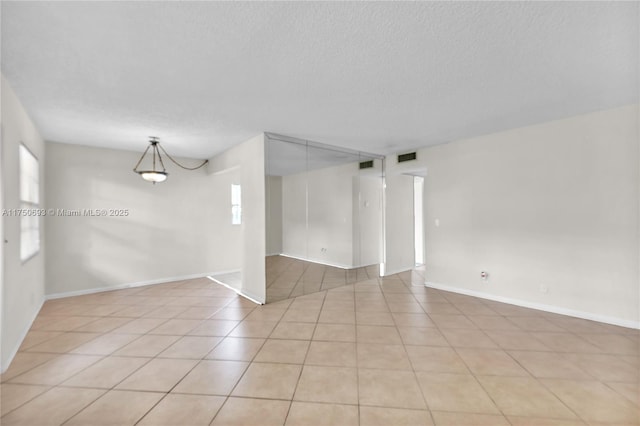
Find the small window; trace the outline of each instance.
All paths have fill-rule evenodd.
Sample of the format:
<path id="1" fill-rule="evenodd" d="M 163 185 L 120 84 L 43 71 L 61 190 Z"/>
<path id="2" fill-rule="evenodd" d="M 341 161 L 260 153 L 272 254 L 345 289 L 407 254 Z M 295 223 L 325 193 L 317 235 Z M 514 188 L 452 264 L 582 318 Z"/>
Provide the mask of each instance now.
<path id="1" fill-rule="evenodd" d="M 242 223 L 242 217 L 241 194 L 241 184 L 231 184 L 231 201 L 232 225 L 238 225 Z"/>
<path id="2" fill-rule="evenodd" d="M 40 248 L 40 217 L 36 214 L 39 207 L 39 166 L 37 158 L 22 143 L 19 147 L 19 174 L 20 196 L 20 210 L 22 208 L 21 221 L 20 255 L 23 262 L 27 260 L 39 252 Z"/>

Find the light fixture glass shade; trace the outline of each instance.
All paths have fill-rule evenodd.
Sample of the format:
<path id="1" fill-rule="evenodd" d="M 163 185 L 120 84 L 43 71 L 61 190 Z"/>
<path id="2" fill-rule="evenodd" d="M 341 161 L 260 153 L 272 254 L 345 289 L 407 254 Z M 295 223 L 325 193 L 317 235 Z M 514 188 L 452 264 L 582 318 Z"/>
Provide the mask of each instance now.
<path id="1" fill-rule="evenodd" d="M 155 183 L 158 182 L 162 182 L 166 180 L 168 176 L 168 173 L 163 171 L 139 171 L 136 173 L 139 173 L 142 178 L 147 181 Z"/>

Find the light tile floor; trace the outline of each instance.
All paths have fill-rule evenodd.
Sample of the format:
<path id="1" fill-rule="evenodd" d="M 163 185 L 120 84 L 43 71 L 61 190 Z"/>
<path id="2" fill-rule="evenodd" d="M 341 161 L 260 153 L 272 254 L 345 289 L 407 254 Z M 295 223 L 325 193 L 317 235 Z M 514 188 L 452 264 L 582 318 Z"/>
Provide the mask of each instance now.
<path id="1" fill-rule="evenodd" d="M 47 301 L 7 372 L 1 376 L 1 425 L 21 425 L 308 425 L 635 425 L 639 425 L 639 335 L 636 331 L 425 288 L 420 270 L 383 279 L 375 278 L 259 307 L 205 278 Z"/>

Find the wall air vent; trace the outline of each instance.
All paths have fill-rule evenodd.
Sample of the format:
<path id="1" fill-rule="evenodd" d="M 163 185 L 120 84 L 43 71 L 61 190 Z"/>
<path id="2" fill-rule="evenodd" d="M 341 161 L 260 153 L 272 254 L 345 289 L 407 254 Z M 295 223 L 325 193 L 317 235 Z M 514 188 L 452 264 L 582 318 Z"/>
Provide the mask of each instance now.
<path id="1" fill-rule="evenodd" d="M 399 155 L 398 155 L 397 159 L 398 163 L 414 160 L 417 158 L 416 152 L 410 152 L 412 153 L 407 153 Z"/>
<path id="2" fill-rule="evenodd" d="M 372 159 L 368 161 L 360 162 L 359 164 L 359 168 L 362 169 L 372 168 L 374 164 Z"/>

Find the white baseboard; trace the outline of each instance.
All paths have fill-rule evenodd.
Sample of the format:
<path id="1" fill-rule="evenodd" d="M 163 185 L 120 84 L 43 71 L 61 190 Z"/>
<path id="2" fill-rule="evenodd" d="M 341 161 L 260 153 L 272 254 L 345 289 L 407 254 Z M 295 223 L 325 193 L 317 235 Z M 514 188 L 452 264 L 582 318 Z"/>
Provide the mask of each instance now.
<path id="1" fill-rule="evenodd" d="M 214 274 L 209 274 L 208 273 L 207 278 L 212 279 L 212 276 L 217 276 L 231 274 L 240 273 L 243 271 L 240 269 L 235 269 L 233 270 L 229 270 L 220 272 L 212 273 Z"/>
<path id="2" fill-rule="evenodd" d="M 277 256 L 281 256 L 294 259 L 308 262 L 322 265 L 327 266 L 348 270 L 366 267 L 374 265 L 378 264 L 360 265 L 351 265 L 332 263 L 317 259 L 304 258 L 298 256 L 281 253 L 277 254 Z"/>
<path id="3" fill-rule="evenodd" d="M 44 298 L 41 302 L 39 307 L 35 311 L 31 319 L 23 330 L 16 346 L 12 350 L 5 364 L 0 367 L 0 373 L 4 373 L 8 368 L 11 364 L 19 349 L 27 335 L 32 325 L 43 306 L 45 300 Z"/>
<path id="4" fill-rule="evenodd" d="M 412 266 L 405 269 L 402 269 L 402 268 L 394 270 L 388 271 L 385 269 L 384 277 L 404 272 L 411 271 L 414 267 Z"/>
<path id="5" fill-rule="evenodd" d="M 306 258 L 296 256 L 283 253 L 278 254 L 281 256 L 303 261 L 320 264 L 322 265 L 334 267 L 342 269 L 353 269 L 354 267 L 355 266 L 327 262 L 322 260 Z"/>
<path id="6" fill-rule="evenodd" d="M 211 280 L 216 283 L 221 285 L 233 291 L 239 295 L 255 303 L 264 306 L 265 302 L 262 297 L 259 297 L 248 292 L 236 288 L 216 279 L 212 276 L 206 276 Z M 235 272 L 241 272 L 239 271 L 232 271 Z M 215 274 L 218 275 L 220 274 Z"/>
<path id="7" fill-rule="evenodd" d="M 142 281 L 130 283 L 119 284 L 111 286 L 99 287 L 74 291 L 57 293 L 45 295 L 45 300 L 50 300 L 68 297 L 91 294 L 108 291 L 124 289 L 164 283 L 183 280 L 207 277 L 211 275 L 216 275 L 228 273 L 237 272 L 237 270 L 229 270 L 225 271 L 221 271 L 209 273 L 204 273 L 162 278 L 151 280 Z"/>
<path id="8" fill-rule="evenodd" d="M 504 303 L 538 310 L 553 313 L 594 321 L 634 329 L 640 329 L 640 321 L 626 320 L 619 318 L 566 308 L 553 305 L 548 305 L 500 296 L 478 291 L 461 288 L 439 283 L 425 282 L 425 286 L 431 288 L 472 296 L 480 298 Z"/>

